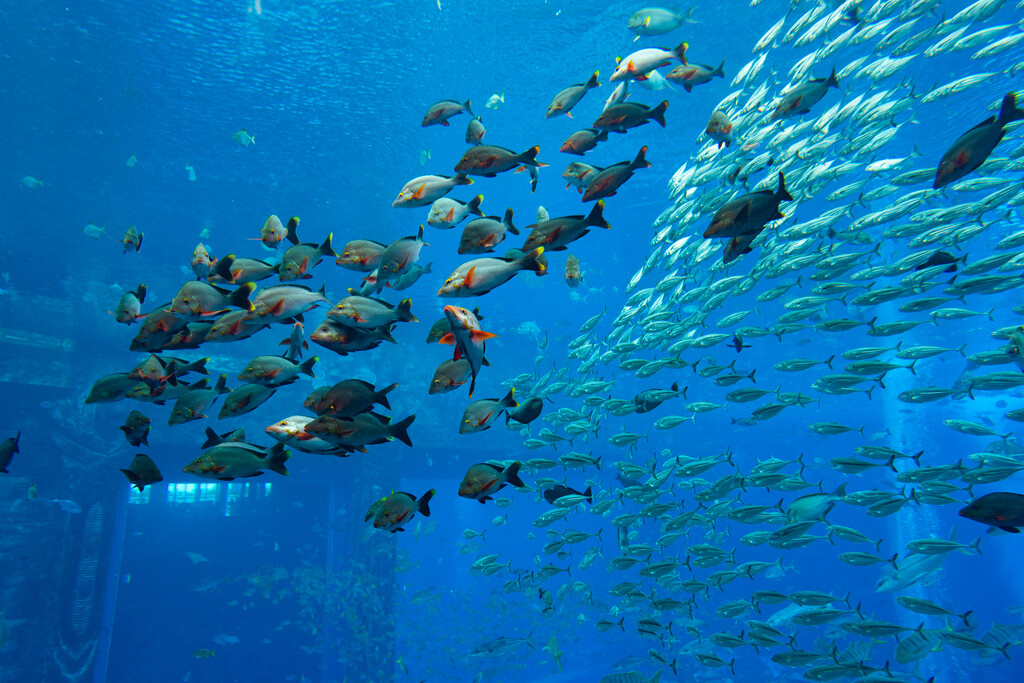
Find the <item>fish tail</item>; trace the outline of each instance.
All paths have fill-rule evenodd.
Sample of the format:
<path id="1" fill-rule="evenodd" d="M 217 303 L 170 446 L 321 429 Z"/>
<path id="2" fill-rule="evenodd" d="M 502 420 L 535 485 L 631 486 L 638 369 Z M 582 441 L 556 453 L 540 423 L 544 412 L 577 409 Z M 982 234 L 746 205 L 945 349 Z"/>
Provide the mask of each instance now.
<path id="1" fill-rule="evenodd" d="M 588 486 L 588 488 L 584 491 L 583 495 L 587 500 L 587 502 L 592 504 L 593 501 L 592 486 Z"/>
<path id="2" fill-rule="evenodd" d="M 725 60 L 723 59 L 719 66 L 711 73 L 712 77 L 716 76 L 724 78 L 724 64 Z"/>
<path id="3" fill-rule="evenodd" d="M 135 295 L 138 300 L 140 304 L 144 303 L 147 290 L 147 285 L 140 283 L 135 291 Z"/>
<path id="4" fill-rule="evenodd" d="M 429 517 L 431 513 L 428 505 L 435 493 L 435 489 L 431 489 L 417 500 L 418 511 L 425 517 Z"/>
<path id="5" fill-rule="evenodd" d="M 205 432 L 207 439 L 201 447 L 201 450 L 205 450 L 224 441 L 211 427 L 207 427 Z"/>
<path id="6" fill-rule="evenodd" d="M 140 476 L 134 472 L 130 470 L 126 469 L 119 470 L 126 476 L 132 486 L 135 486 L 140 492 L 143 488 L 143 483 Z"/>
<path id="7" fill-rule="evenodd" d="M 779 186 L 775 196 L 780 201 L 793 201 L 793 198 L 786 189 L 784 175 L 781 170 L 779 173 Z"/>
<path id="8" fill-rule="evenodd" d="M 643 146 L 639 151 L 637 155 L 631 165 L 634 169 L 639 168 L 647 168 L 651 166 L 650 162 L 647 161 L 645 157 L 647 150 L 647 146 Z"/>
<path id="9" fill-rule="evenodd" d="M 679 60 L 683 65 L 687 65 L 686 52 L 689 46 L 686 41 L 680 43 L 677 47 L 672 50 L 673 53 Z"/>
<path id="10" fill-rule="evenodd" d="M 410 447 L 413 445 L 407 431 L 408 427 L 414 422 L 416 416 L 413 414 L 390 426 L 390 434 Z M 426 516 L 430 516 L 428 512 Z"/>
<path id="11" fill-rule="evenodd" d="M 249 311 L 254 310 L 254 306 L 249 299 L 250 294 L 256 289 L 255 283 L 250 282 L 240 287 L 230 294 L 228 298 L 229 305 Z"/>
<path id="12" fill-rule="evenodd" d="M 595 88 L 600 86 L 600 83 L 598 81 L 599 71 L 595 71 L 586 84 L 586 88 L 589 89 Z"/>
<path id="13" fill-rule="evenodd" d="M 544 247 L 539 247 L 524 255 L 520 260 L 520 268 L 523 270 L 531 270 L 535 272 L 540 276 L 546 274 L 547 268 L 546 261 L 540 259 L 544 251 Z"/>
<path id="14" fill-rule="evenodd" d="M 514 398 L 515 389 L 513 386 L 509 391 L 500 401 L 501 405 L 507 408 L 511 408 L 518 407 L 518 402 Z"/>
<path id="15" fill-rule="evenodd" d="M 290 458 L 290 451 L 285 448 L 283 443 L 279 442 L 266 453 L 264 467 L 285 476 L 289 475 L 289 472 L 285 466 L 285 462 Z"/>
<path id="16" fill-rule="evenodd" d="M 318 356 L 314 356 L 301 363 L 298 369 L 299 372 L 303 373 L 315 378 L 315 375 L 313 371 L 313 366 L 319 361 Z"/>
<path id="17" fill-rule="evenodd" d="M 479 194 L 467 203 L 467 208 L 469 212 L 483 217 L 484 213 L 479 209 L 480 205 L 483 200 L 484 196 L 483 194 Z"/>
<path id="18" fill-rule="evenodd" d="M 834 65 L 832 71 L 830 75 L 826 80 L 825 85 L 828 87 L 839 87 L 839 82 L 836 75 L 836 70 Z"/>
<path id="19" fill-rule="evenodd" d="M 338 254 L 332 249 L 331 241 L 334 233 L 330 233 L 325 240 L 320 246 L 318 250 L 323 255 L 337 258 Z"/>
<path id="20" fill-rule="evenodd" d="M 1024 111 L 1016 106 L 1016 94 L 1012 92 L 1006 94 L 1003 99 L 998 120 L 1001 125 L 1005 125 L 1013 121 L 1024 119 Z"/>
<path id="21" fill-rule="evenodd" d="M 540 164 L 534 160 L 541 149 L 535 145 L 518 156 L 518 161 L 521 163 L 532 166 L 539 166 Z"/>
<path id="22" fill-rule="evenodd" d="M 411 308 L 412 302 L 410 298 L 400 301 L 396 308 L 396 312 L 398 315 L 398 319 L 407 322 L 419 322 L 417 317 L 412 313 Z"/>
<path id="23" fill-rule="evenodd" d="M 603 218 L 603 211 L 605 204 L 603 200 L 599 200 L 595 205 L 586 219 L 586 226 L 599 227 L 606 229 L 610 229 L 611 225 Z"/>
<path id="24" fill-rule="evenodd" d="M 513 210 L 510 206 L 510 208 L 506 209 L 503 220 L 503 224 L 506 226 L 507 230 L 513 234 L 518 236 L 520 234 L 520 230 L 514 226 L 512 222 L 513 214 Z"/>
<path id="25" fill-rule="evenodd" d="M 475 118 L 477 116 L 473 112 L 471 108 L 471 100 L 467 99 L 462 105 L 465 109 L 470 115 L 470 116 Z"/>
<path id="26" fill-rule="evenodd" d="M 396 382 L 380 390 L 375 397 L 375 402 L 390 410 L 391 408 L 386 395 L 397 388 L 400 385 Z"/>
<path id="27" fill-rule="evenodd" d="M 650 111 L 650 118 L 656 121 L 664 128 L 666 125 L 664 114 L 668 107 L 668 100 L 663 100 L 657 107 Z"/>
<path id="28" fill-rule="evenodd" d="M 526 486 L 519 476 L 518 473 L 523 463 L 516 461 L 505 470 L 504 475 L 506 481 L 513 486 L 520 488 L 525 488 Z"/>
<path id="29" fill-rule="evenodd" d="M 452 180 L 454 185 L 469 185 L 475 182 L 471 179 L 464 173 L 459 172 L 454 176 Z"/>
<path id="30" fill-rule="evenodd" d="M 300 221 L 299 217 L 293 215 L 289 220 L 286 227 L 286 239 L 294 245 L 298 245 L 300 243 L 297 234 L 297 227 Z"/>
<path id="31" fill-rule="evenodd" d="M 235 254 L 230 254 L 220 259 L 219 259 L 215 268 L 215 273 L 227 282 L 233 284 L 235 281 L 231 268 L 236 258 Z"/>

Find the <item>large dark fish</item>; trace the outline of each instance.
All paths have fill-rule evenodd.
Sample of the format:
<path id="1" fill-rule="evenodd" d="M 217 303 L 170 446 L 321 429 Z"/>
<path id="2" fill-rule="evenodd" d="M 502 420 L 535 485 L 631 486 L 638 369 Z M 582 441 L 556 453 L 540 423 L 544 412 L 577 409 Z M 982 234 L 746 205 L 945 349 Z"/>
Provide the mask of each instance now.
<path id="1" fill-rule="evenodd" d="M 811 107 L 822 99 L 830 87 L 838 88 L 839 84 L 834 67 L 829 77 L 825 79 L 813 79 L 789 90 L 781 99 L 772 115 L 773 119 L 787 118 L 795 115 L 809 113 Z"/>
<path id="2" fill-rule="evenodd" d="M 579 495 L 585 497 L 587 501 L 592 503 L 592 487 L 588 487 L 584 492 L 580 492 L 570 487 L 559 484 L 543 490 L 543 495 L 546 501 L 553 505 L 556 500 L 568 495 Z"/>
<path id="3" fill-rule="evenodd" d="M 506 148 L 490 145 L 477 145 L 467 150 L 453 169 L 458 173 L 488 177 L 494 177 L 499 173 L 511 170 L 521 165 L 532 166 L 542 166 L 535 158 L 539 151 L 539 146 L 534 146 L 519 154 Z"/>
<path id="4" fill-rule="evenodd" d="M 644 159 L 648 147 L 644 146 L 640 150 L 634 160 L 630 162 L 623 161 L 605 168 L 592 179 L 582 198 L 583 203 L 615 195 L 619 187 L 631 178 L 636 169 L 649 167 L 652 165 Z"/>
<path id="5" fill-rule="evenodd" d="M 462 112 L 466 112 L 475 117 L 471 109 L 471 102 L 467 99 L 463 104 L 453 100 L 444 100 L 437 102 L 430 106 L 421 123 L 421 127 L 426 127 L 434 125 L 449 126 L 448 119 Z"/>
<path id="6" fill-rule="evenodd" d="M 162 481 L 163 477 L 157 465 L 150 457 L 144 454 L 136 454 L 128 469 L 122 469 L 120 470 L 128 479 L 131 485 L 136 487 L 138 491 L 142 491 L 146 486 Z"/>
<path id="7" fill-rule="evenodd" d="M 669 104 L 666 99 L 653 109 L 645 105 L 638 103 L 626 102 L 609 106 L 591 125 L 595 129 L 624 133 L 626 130 L 646 124 L 649 120 L 654 120 L 664 128 L 666 124 L 664 114 Z"/>
<path id="8" fill-rule="evenodd" d="M 1016 493 L 1002 492 L 995 492 L 981 496 L 959 511 L 960 516 L 1012 533 L 1021 533 L 1017 527 L 1024 525 L 1024 495 Z"/>
<path id="9" fill-rule="evenodd" d="M 8 468 L 13 458 L 14 454 L 19 453 L 20 430 L 15 437 L 9 437 L 0 444 L 0 472 L 4 473 L 8 473 Z"/>
<path id="10" fill-rule="evenodd" d="M 786 189 L 784 175 L 780 170 L 778 190 L 774 192 L 768 190 L 746 194 L 728 202 L 715 214 L 710 225 L 702 236 L 706 238 L 730 238 L 742 235 L 757 234 L 769 222 L 783 217 L 778 208 L 781 201 L 792 201 L 793 199 Z"/>
<path id="11" fill-rule="evenodd" d="M 983 164 L 1005 134 L 1004 128 L 1009 122 L 1024 119 L 1024 111 L 1016 107 L 1016 94 L 1011 92 L 1004 96 L 998 117 L 990 117 L 960 136 L 944 154 L 939 164 L 933 186 L 936 190 L 963 177 Z"/>

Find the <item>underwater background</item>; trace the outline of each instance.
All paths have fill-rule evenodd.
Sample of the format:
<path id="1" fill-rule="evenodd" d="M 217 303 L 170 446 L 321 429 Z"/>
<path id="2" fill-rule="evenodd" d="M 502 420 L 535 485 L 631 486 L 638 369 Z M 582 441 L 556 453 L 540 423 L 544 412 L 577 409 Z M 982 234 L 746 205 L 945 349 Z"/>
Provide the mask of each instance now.
<path id="1" fill-rule="evenodd" d="M 1013 123 L 984 166 L 948 188 L 931 189 L 938 161 L 960 135 L 998 111 L 1004 94 L 1024 87 L 1024 9 L 1016 2 L 726 2 L 698 6 L 678 29 L 638 39 L 626 24 L 641 4 L 619 2 L 241 2 L 0 4 L 4 36 L 0 203 L 9 222 L 2 269 L 0 437 L 21 436 L 0 486 L 0 681 L 497 681 L 798 680 L 1019 681 L 1024 605 L 1020 538 L 956 514 L 983 493 L 1021 492 L 1020 385 L 1011 336 L 1021 320 L 1024 143 Z M 128 350 L 139 327 L 117 324 L 111 313 L 124 293 L 146 283 L 145 314 L 193 279 L 193 249 L 277 261 L 282 251 L 258 243 L 267 215 L 298 216 L 302 242 L 392 241 L 416 233 L 429 211 L 389 205 L 408 179 L 449 174 L 466 148 L 463 113 L 447 127 L 419 125 L 428 108 L 440 99 L 470 100 L 492 143 L 518 152 L 539 145 L 537 191 L 524 171 L 479 178 L 449 195 L 500 217 L 509 206 L 524 237 L 508 236 L 495 255 L 520 246 L 541 205 L 553 217 L 592 211 L 559 174 L 573 160 L 609 167 L 647 149 L 647 161 L 603 208 L 608 225 L 547 256 L 547 275 L 524 272 L 485 296 L 452 301 L 435 294 L 448 274 L 469 258 L 456 253 L 460 230 L 426 228 L 420 262 L 432 268 L 407 290 L 379 295 L 392 304 L 409 297 L 419 323 L 397 323 L 392 343 L 343 356 L 311 343 L 317 366 L 248 415 L 167 425 L 170 407 L 131 401 L 85 403 L 94 381 L 135 367 L 147 354 Z M 305 410 L 308 392 L 347 378 L 398 386 L 389 396 L 394 419 L 414 414 L 410 448 L 396 439 L 344 458 L 293 451 L 287 471 L 226 482 L 198 479 L 181 469 L 201 454 L 207 426 L 220 433 L 243 427 L 250 443 L 270 448 L 266 426 Z M 684 41 L 691 62 L 724 66 L 724 75 L 687 90 L 671 82 L 632 86 L 630 102 L 669 102 L 666 120 L 612 135 L 583 158 L 558 152 L 562 141 L 600 115 L 618 55 Z M 423 340 L 446 304 L 477 307 L 490 338 L 473 399 L 543 396 L 543 415 L 532 423 L 459 434 L 468 389 L 429 396 L 430 377 L 453 348 Z M 780 170 L 793 197 L 748 253 L 723 265 L 720 241 L 701 238 L 717 209 L 743 192 L 776 189 Z M 250 358 L 284 352 L 290 321 L 243 340 L 170 353 L 191 360 L 207 356 L 210 382 L 226 372 L 230 389 Z M 520 461 L 526 488 L 506 487 L 485 505 L 456 495 L 469 466 Z M 433 488 L 430 510 L 391 534 L 363 520 L 369 506 L 396 490 L 418 496 Z M 826 78 L 835 66 L 839 83 L 807 114 L 779 121 L 771 114 L 786 85 Z M 363 276 L 324 258 L 306 283 L 336 304 Z M 769 534 L 795 521 L 794 500 L 820 491 L 828 509 L 791 544 L 767 542 Z M 601 84 L 566 117 L 543 118 L 552 96 L 598 71 Z M 543 489 L 557 483 L 594 494 L 548 525 Z M 152 457 L 164 479 L 137 491 L 120 472 L 138 452 Z M 133 408 L 153 419 L 148 447 L 132 447 L 118 428 Z M 721 149 L 703 131 L 716 108 L 731 113 L 734 140 Z M 636 413 L 635 395 L 680 387 L 652 412 Z M 955 257 L 957 272 L 914 270 L 940 249 Z M 849 363 L 872 358 L 892 365 L 850 379 Z M 573 288 L 563 278 L 567 253 L 579 258 L 583 280 Z M 916 553 L 908 543 L 933 537 L 962 543 Z M 925 599 L 950 614 L 910 610 L 897 597 Z M 145 235 L 139 251 L 116 244 L 130 225 Z M 949 391 L 924 403 L 904 394 L 927 386 Z M 325 319 L 323 306 L 304 313 L 306 337 Z M 801 591 L 830 593 L 801 605 L 784 597 Z M 737 389 L 764 389 L 755 402 L 726 397 Z"/>

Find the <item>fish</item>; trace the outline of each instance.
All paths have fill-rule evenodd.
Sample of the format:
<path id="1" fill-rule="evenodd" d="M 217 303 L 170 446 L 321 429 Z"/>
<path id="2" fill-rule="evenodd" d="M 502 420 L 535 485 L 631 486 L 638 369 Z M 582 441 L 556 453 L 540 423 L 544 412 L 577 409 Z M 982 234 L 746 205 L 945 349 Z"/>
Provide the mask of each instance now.
<path id="1" fill-rule="evenodd" d="M 432 175 L 419 176 L 409 181 L 405 184 L 392 204 L 393 207 L 406 208 L 412 208 L 430 205 L 438 199 L 444 196 L 456 186 L 473 184 L 473 180 L 462 173 L 458 173 L 451 177 Z"/>
<path id="2" fill-rule="evenodd" d="M 571 162 L 561 176 L 567 181 L 566 187 L 575 186 L 581 195 L 587 189 L 594 178 L 605 169 L 580 162 Z"/>
<path id="3" fill-rule="evenodd" d="M 0 443 L 0 473 L 9 473 L 8 468 L 13 459 L 14 455 L 20 452 L 19 448 L 20 436 L 20 429 L 14 437 L 9 437 Z"/>
<path id="4" fill-rule="evenodd" d="M 255 138 L 248 133 L 245 129 L 241 129 L 232 134 L 232 139 L 241 146 L 246 147 L 251 144 L 255 144 Z"/>
<path id="5" fill-rule="evenodd" d="M 632 177 L 634 171 L 640 168 L 648 168 L 652 165 L 645 158 L 647 147 L 643 145 L 632 162 L 624 161 L 614 164 L 604 169 L 594 177 L 584 194 L 581 201 L 586 202 L 613 196 L 617 193 L 618 188 Z"/>
<path id="6" fill-rule="evenodd" d="M 373 527 L 393 533 L 404 531 L 403 525 L 409 522 L 417 512 L 426 517 L 430 516 L 429 502 L 435 494 L 435 489 L 430 489 L 418 499 L 413 495 L 403 492 L 394 492 L 381 500 L 379 505 L 376 509 L 373 521 Z"/>
<path id="7" fill-rule="evenodd" d="M 252 412 L 268 400 L 275 392 L 278 385 L 271 386 L 249 383 L 233 389 L 224 400 L 218 415 L 218 419 L 223 419 L 229 417 L 235 417 Z"/>
<path id="8" fill-rule="evenodd" d="M 504 90 L 500 93 L 495 93 L 490 96 L 484 106 L 489 109 L 496 110 L 500 104 L 503 104 L 505 100 L 504 95 Z"/>
<path id="9" fill-rule="evenodd" d="M 478 116 L 473 118 L 468 122 L 465 134 L 465 143 L 475 145 L 480 144 L 487 131 L 482 122 L 482 118 Z"/>
<path id="10" fill-rule="evenodd" d="M 275 388 L 296 382 L 298 378 L 298 374 L 302 373 L 315 378 L 313 367 L 319 359 L 316 355 L 300 363 L 283 356 L 264 355 L 254 358 L 245 367 L 238 376 L 239 381 Z"/>
<path id="11" fill-rule="evenodd" d="M 257 286 L 253 283 L 245 284 L 232 291 L 211 285 L 201 281 L 189 281 L 181 287 L 170 304 L 170 312 L 183 322 L 190 322 L 221 313 L 232 307 L 253 311 L 255 307 L 249 298 Z"/>
<path id="12" fill-rule="evenodd" d="M 662 35 L 678 28 L 684 23 L 697 23 L 691 18 L 695 8 L 691 8 L 685 12 L 657 7 L 640 9 L 630 17 L 627 23 L 627 28 L 638 36 Z"/>
<path id="13" fill-rule="evenodd" d="M 134 168 L 138 165 L 138 160 L 135 154 L 131 154 L 126 162 L 126 166 L 130 168 Z"/>
<path id="14" fill-rule="evenodd" d="M 309 408 L 319 416 L 326 415 L 336 417 L 353 417 L 359 414 L 372 411 L 375 405 L 380 405 L 387 409 L 392 409 L 387 396 L 398 387 L 398 383 L 394 383 L 377 390 L 372 383 L 353 378 L 340 381 L 318 394 L 314 402 L 313 398 L 316 392 L 306 400 L 310 403 Z"/>
<path id="15" fill-rule="evenodd" d="M 571 117 L 571 110 L 580 102 L 583 97 L 589 90 L 600 86 L 598 80 L 599 72 L 595 71 L 589 79 L 584 83 L 578 83 L 570 86 L 564 89 L 555 96 L 549 105 L 545 114 L 545 118 L 549 119 L 562 114 Z"/>
<path id="16" fill-rule="evenodd" d="M 213 446 L 186 466 L 182 471 L 201 478 L 225 481 L 230 481 L 238 477 L 252 477 L 262 475 L 264 470 L 270 470 L 282 475 L 289 475 L 285 463 L 290 457 L 290 453 L 281 442 L 266 450 L 244 442 L 225 442 Z"/>
<path id="17" fill-rule="evenodd" d="M 574 133 L 564 141 L 560 148 L 560 152 L 582 156 L 587 152 L 595 148 L 599 142 L 607 141 L 609 132 L 607 129 L 601 130 L 594 128 L 586 128 Z"/>
<path id="18" fill-rule="evenodd" d="M 25 176 L 20 180 L 20 184 L 24 187 L 31 189 L 39 189 L 44 187 L 44 182 L 32 176 Z"/>
<path id="19" fill-rule="evenodd" d="M 711 139 L 715 141 L 719 149 L 723 146 L 729 147 L 734 138 L 732 134 L 733 130 L 733 124 L 728 115 L 720 109 L 716 109 L 712 114 L 706 127 L 705 132 Z"/>
<path id="20" fill-rule="evenodd" d="M 781 119 L 808 113 L 813 106 L 823 99 L 829 88 L 839 88 L 839 83 L 836 74 L 834 66 L 829 77 L 824 79 L 812 79 L 791 89 L 783 95 L 774 110 L 772 116 L 773 120 Z"/>
<path id="21" fill-rule="evenodd" d="M 540 416 L 543 410 L 543 399 L 537 396 L 533 396 L 520 403 L 518 408 L 510 411 L 506 411 L 506 425 L 512 419 L 521 424 L 529 424 Z"/>
<path id="22" fill-rule="evenodd" d="M 82 233 L 93 239 L 98 239 L 102 237 L 108 237 L 105 227 L 97 226 L 91 222 L 82 227 Z"/>
<path id="23" fill-rule="evenodd" d="M 523 247 L 524 252 L 542 247 L 546 251 L 562 251 L 566 249 L 567 245 L 581 238 L 590 232 L 590 227 L 599 227 L 603 229 L 611 229 L 609 223 L 604 219 L 603 212 L 605 205 L 603 200 L 599 200 L 587 216 L 579 215 L 562 216 L 544 221 L 529 227 L 531 231 L 526 240 Z"/>
<path id="24" fill-rule="evenodd" d="M 350 270 L 361 272 L 371 272 L 379 266 L 380 257 L 388 246 L 378 241 L 357 239 L 347 243 L 336 259 L 336 264 Z"/>
<path id="25" fill-rule="evenodd" d="M 984 495 L 972 501 L 958 512 L 959 516 L 1011 533 L 1020 533 L 1019 526 L 1024 526 L 1024 494 L 1005 492 L 992 492 Z"/>
<path id="26" fill-rule="evenodd" d="M 463 385 L 472 378 L 472 368 L 468 359 L 464 357 L 457 360 L 447 360 L 442 362 L 435 371 L 429 386 L 428 393 L 432 395 L 452 391 Z"/>
<path id="27" fill-rule="evenodd" d="M 691 92 L 694 86 L 710 82 L 714 77 L 724 78 L 724 58 L 718 67 L 714 67 L 692 63 L 675 67 L 672 71 L 665 75 L 665 78 L 672 82 L 676 82 L 682 85 L 686 92 Z"/>
<path id="28" fill-rule="evenodd" d="M 998 116 L 992 116 L 960 136 L 943 155 L 938 166 L 933 186 L 934 190 L 943 187 L 969 174 L 984 163 L 1005 134 L 1004 127 L 1011 122 L 1024 119 L 1024 111 L 1016 106 L 1016 94 L 1011 92 L 1006 94 L 1003 98 Z"/>
<path id="29" fill-rule="evenodd" d="M 210 273 L 216 264 L 216 258 L 210 253 L 208 248 L 201 242 L 196 245 L 193 251 L 190 261 L 191 268 L 198 279 L 203 280 L 208 278 Z"/>
<path id="30" fill-rule="evenodd" d="M 203 648 L 191 651 L 191 655 L 196 659 L 202 659 L 211 658 L 215 656 L 216 650 Z"/>
<path id="31" fill-rule="evenodd" d="M 127 253 L 130 249 L 136 252 L 140 251 L 144 236 L 142 232 L 137 230 L 134 225 L 130 225 L 120 241 L 123 247 L 123 253 Z"/>
<path id="32" fill-rule="evenodd" d="M 306 416 L 291 416 L 265 427 L 265 433 L 280 442 L 296 450 L 309 453 L 348 455 L 349 449 L 322 439 L 304 430 L 306 426 L 317 418 Z"/>
<path id="33" fill-rule="evenodd" d="M 471 117 L 476 115 L 471 111 L 471 103 L 469 99 L 462 103 L 452 100 L 442 100 L 435 103 L 430 106 L 425 114 L 421 123 L 421 127 L 426 127 L 436 125 L 449 126 L 449 119 L 463 112 L 468 113 Z"/>
<path id="34" fill-rule="evenodd" d="M 147 289 L 146 284 L 139 284 L 135 291 L 126 291 L 121 297 L 113 313 L 117 322 L 130 325 L 140 319 L 147 317 L 141 313 L 141 305 L 145 300 Z"/>
<path id="35" fill-rule="evenodd" d="M 306 425 L 305 430 L 325 440 L 353 450 L 365 450 L 365 446 L 381 444 L 397 439 L 412 448 L 412 443 L 407 431 L 408 427 L 415 421 L 415 414 L 393 423 L 389 417 L 370 412 L 365 412 L 346 418 L 337 418 L 325 415 L 319 417 Z"/>
<path id="36" fill-rule="evenodd" d="M 619 61 L 609 81 L 618 82 L 637 79 L 660 67 L 668 65 L 674 60 L 687 65 L 686 52 L 689 46 L 685 41 L 670 50 L 661 48 L 647 48 L 636 51 Z"/>
<path id="37" fill-rule="evenodd" d="M 504 241 L 507 232 L 517 236 L 521 232 L 512 224 L 513 210 L 509 207 L 501 220 L 496 216 L 485 216 L 472 220 L 464 227 L 457 250 L 459 254 L 474 254 L 489 253 L 494 251 L 494 247 Z"/>
<path id="38" fill-rule="evenodd" d="M 556 501 L 567 496 L 580 496 L 589 503 L 593 503 L 592 487 L 588 487 L 585 491 L 581 492 L 562 484 L 557 484 L 543 490 L 543 498 L 550 504 L 554 505 Z"/>
<path id="39" fill-rule="evenodd" d="M 468 202 L 462 202 L 458 200 L 445 197 L 437 200 L 432 204 L 427 220 L 427 224 L 438 229 L 450 229 L 472 214 L 479 216 L 485 216 L 479 207 L 484 197 L 481 193 Z"/>
<path id="40" fill-rule="evenodd" d="M 521 153 L 517 153 L 509 149 L 491 145 L 478 145 L 468 149 L 454 167 L 456 173 L 467 175 L 474 175 L 486 177 L 494 177 L 499 173 L 511 170 L 522 165 L 536 167 L 543 165 L 535 159 L 540 150 L 539 146 L 534 146 Z"/>
<path id="41" fill-rule="evenodd" d="M 327 317 L 346 326 L 364 330 L 378 328 L 394 322 L 418 322 L 418 318 L 411 311 L 412 299 L 403 299 L 396 306 L 379 299 L 353 295 L 344 298 L 328 311 Z"/>
<path id="42" fill-rule="evenodd" d="M 669 101 L 665 100 L 653 108 L 643 104 L 628 102 L 613 105 L 605 109 L 593 123 L 592 128 L 603 131 L 624 133 L 628 130 L 645 124 L 652 120 L 656 121 L 662 128 L 666 127 L 665 112 L 668 107 Z"/>
<path id="43" fill-rule="evenodd" d="M 482 399 L 473 402 L 465 408 L 459 427 L 459 434 L 475 433 L 489 429 L 500 416 L 503 411 L 509 408 L 519 407 L 514 398 L 515 389 L 513 387 L 502 399 Z"/>
<path id="44" fill-rule="evenodd" d="M 432 158 L 431 148 L 424 147 L 420 149 L 419 161 L 419 165 L 422 167 L 426 165 L 426 162 Z"/>
<path id="45" fill-rule="evenodd" d="M 281 263 L 273 264 L 257 259 L 242 257 L 237 257 L 233 254 L 229 254 L 219 260 L 213 269 L 213 273 L 209 278 L 210 282 L 241 285 L 251 282 L 257 282 L 279 274 Z"/>
<path id="46" fill-rule="evenodd" d="M 134 447 L 138 447 L 140 444 L 148 446 L 148 436 L 151 426 L 151 419 L 141 412 L 136 410 L 132 410 L 126 419 L 125 423 L 118 428 L 124 433 L 127 442 Z"/>
<path id="47" fill-rule="evenodd" d="M 157 465 L 150 457 L 144 454 L 136 454 L 128 469 L 122 469 L 120 470 L 134 487 L 139 491 L 143 491 L 146 486 L 163 481 L 162 475 Z"/>
<path id="48" fill-rule="evenodd" d="M 230 391 L 226 386 L 227 374 L 221 374 L 213 388 L 207 388 L 207 380 L 203 379 L 188 387 L 187 391 L 178 396 L 173 407 L 168 421 L 169 425 L 181 424 L 207 417 L 203 412 L 209 408 L 221 394 L 230 393 Z"/>
<path id="49" fill-rule="evenodd" d="M 486 341 L 497 336 L 493 333 L 483 331 L 476 315 L 467 309 L 451 305 L 446 305 L 443 310 L 451 331 L 438 340 L 442 344 L 455 346 L 453 361 L 464 358 L 469 362 L 471 378 L 469 396 L 471 399 L 475 391 L 476 378 L 482 366 L 489 363 L 484 358 Z"/>
<path id="50" fill-rule="evenodd" d="M 646 413 L 658 407 L 661 403 L 674 397 L 681 396 L 685 398 L 686 392 L 686 388 L 681 392 L 679 391 L 678 382 L 674 382 L 669 390 L 658 390 L 656 389 L 646 390 L 637 394 L 632 400 L 636 413 Z"/>
<path id="51" fill-rule="evenodd" d="M 515 257 L 474 259 L 459 266 L 445 281 L 436 294 L 441 297 L 461 297 L 480 296 L 489 292 L 509 280 L 522 270 L 531 270 L 541 277 L 547 273 L 546 261 L 542 259 L 544 248 L 539 247 Z"/>
<path id="52" fill-rule="evenodd" d="M 759 233 L 768 222 L 784 217 L 778 209 L 781 202 L 793 199 L 786 189 L 784 173 L 780 171 L 778 177 L 778 189 L 774 192 L 767 190 L 743 195 L 728 202 L 717 211 L 713 217 L 710 225 L 703 234 L 704 238 L 731 238 Z"/>
<path id="53" fill-rule="evenodd" d="M 278 345 L 289 346 L 283 355 L 291 360 L 296 361 L 302 358 L 303 350 L 308 350 L 309 346 L 305 339 L 304 324 L 297 321 L 293 323 L 291 332 L 288 338 L 281 341 Z"/>
<path id="54" fill-rule="evenodd" d="M 876 583 L 875 592 L 894 592 L 903 590 L 930 577 L 941 569 L 948 555 L 944 554 L 931 555 L 927 554 L 912 554 L 889 567 Z"/>
<path id="55" fill-rule="evenodd" d="M 287 239 L 294 244 L 298 242 L 296 234 L 296 229 L 300 220 L 296 215 L 289 219 L 287 226 L 284 225 L 276 215 L 271 214 L 265 222 L 261 230 L 259 239 L 264 246 L 271 249 L 277 249 L 279 245 L 283 240 Z"/>
<path id="56" fill-rule="evenodd" d="M 582 281 L 582 273 L 580 267 L 579 260 L 575 255 L 570 255 L 567 259 L 565 267 L 564 276 L 565 281 L 570 288 L 576 288 Z"/>
<path id="57" fill-rule="evenodd" d="M 393 241 L 384 251 L 381 255 L 376 272 L 376 284 L 378 291 L 383 288 L 385 283 L 406 273 L 416 264 L 419 259 L 422 248 L 427 245 L 423 238 L 423 227 L 422 223 L 416 236 L 406 236 Z"/>
<path id="58" fill-rule="evenodd" d="M 331 320 L 325 320 L 310 336 L 311 341 L 338 354 L 343 356 L 359 351 L 370 350 L 376 348 L 384 341 L 397 344 L 392 334 L 394 323 L 374 328 L 362 329 L 347 326 Z"/>
<path id="59" fill-rule="evenodd" d="M 309 271 L 321 262 L 323 257 L 327 256 L 337 258 L 337 254 L 331 246 L 331 242 L 333 234 L 329 234 L 320 246 L 313 243 L 300 243 L 296 234 L 293 229 L 289 234 L 288 238 L 293 245 L 286 250 L 278 266 L 278 275 L 281 282 L 299 279 L 308 279 L 312 277 Z"/>
<path id="60" fill-rule="evenodd" d="M 488 463 L 480 463 L 470 466 L 459 485 L 458 496 L 475 500 L 483 504 L 492 499 L 492 495 L 508 484 L 518 488 L 525 488 L 526 484 L 521 480 L 518 473 L 522 463 L 517 461 L 504 468 Z"/>

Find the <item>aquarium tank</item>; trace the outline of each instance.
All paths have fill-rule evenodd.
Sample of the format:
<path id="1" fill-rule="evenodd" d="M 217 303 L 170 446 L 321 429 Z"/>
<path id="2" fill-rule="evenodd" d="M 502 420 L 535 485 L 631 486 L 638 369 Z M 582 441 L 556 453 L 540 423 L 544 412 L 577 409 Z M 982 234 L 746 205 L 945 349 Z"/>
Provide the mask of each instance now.
<path id="1" fill-rule="evenodd" d="M 9 224 L 0 274 L 0 545 L 0 682 L 635 683 L 698 681 L 856 681 L 866 683 L 1017 683 L 1024 663 L 1024 431 L 1024 4 L 1019 0 L 744 0 L 662 6 L 599 0 L 254 0 L 38 2 L 2 3 L 0 201 Z"/>

